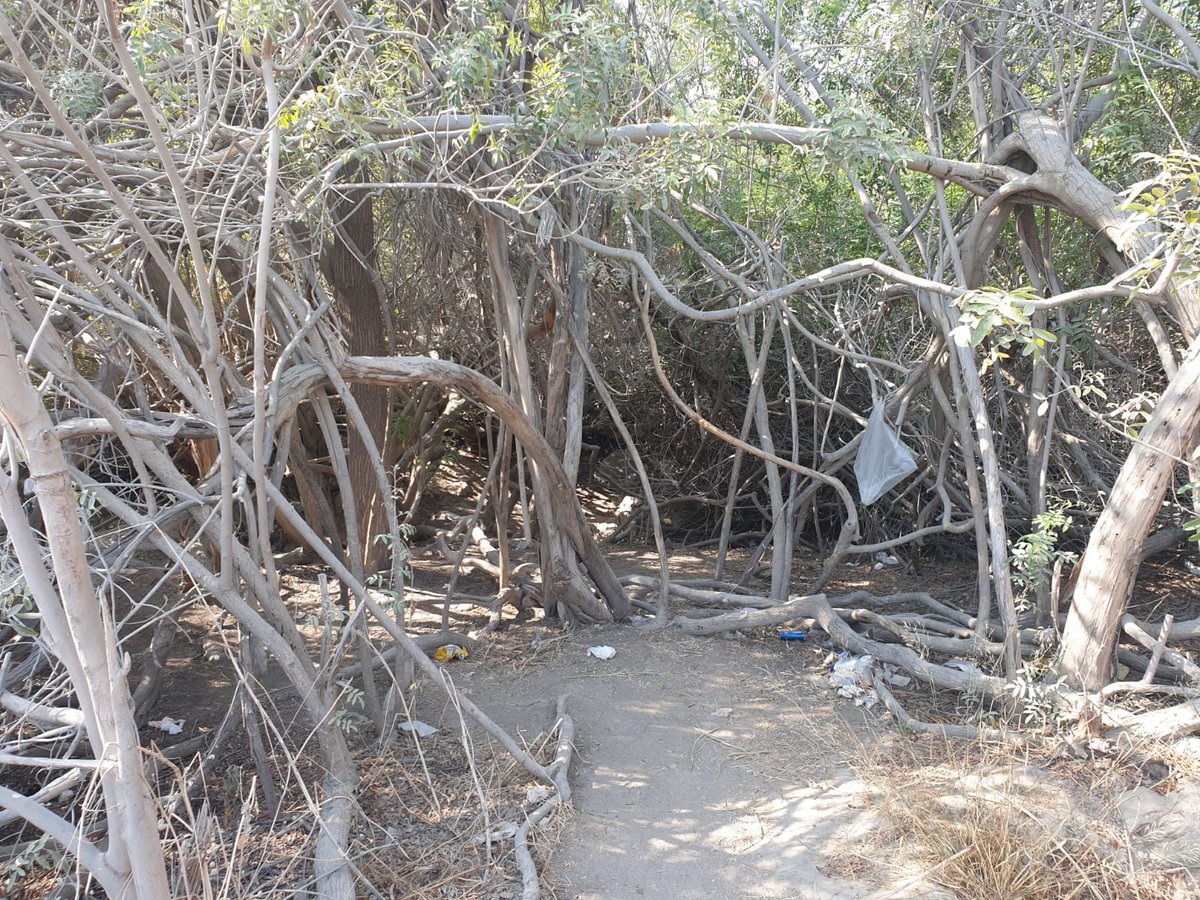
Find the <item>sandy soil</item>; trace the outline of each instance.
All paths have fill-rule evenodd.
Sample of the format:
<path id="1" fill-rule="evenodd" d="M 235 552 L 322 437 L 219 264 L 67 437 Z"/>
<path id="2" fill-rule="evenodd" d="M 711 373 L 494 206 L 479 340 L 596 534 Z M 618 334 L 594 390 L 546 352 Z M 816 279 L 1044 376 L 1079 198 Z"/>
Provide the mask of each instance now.
<path id="1" fill-rule="evenodd" d="M 555 698 L 565 694 L 577 728 L 573 808 L 562 818 L 558 844 L 551 849 L 543 880 L 559 900 L 621 900 L 625 898 L 946 898 L 954 895 L 935 886 L 882 816 L 878 767 L 904 766 L 904 777 L 922 780 L 922 763 L 914 760 L 909 736 L 900 735 L 881 709 L 864 710 L 835 694 L 828 681 L 828 646 L 819 634 L 802 643 L 786 643 L 763 631 L 718 640 L 641 627 L 597 626 L 566 634 L 534 624 L 505 631 L 483 653 L 453 668 L 455 683 L 511 732 L 530 742 L 553 726 Z M 1025 761 L 1011 770 L 1011 782 L 1031 783 L 1046 818 L 1093 827 L 1108 840 L 1123 840 L 1155 810 L 1178 818 L 1191 797 L 1137 784 L 1137 772 L 1101 761 L 1099 775 L 1091 761 L 1053 771 L 1049 760 Z M 835 590 L 864 588 L 885 594 L 919 581 L 942 597 L 965 588 L 970 581 L 956 564 L 918 576 L 866 566 L 847 568 Z M 943 757 L 928 765 L 953 795 L 965 792 L 955 777 L 974 778 L 969 764 L 956 773 L 952 748 L 949 773 Z M 711 575 L 708 556 L 680 555 L 671 562 L 677 576 Z M 427 692 L 421 714 L 454 728 L 454 711 Z M 653 569 L 648 553 L 618 552 L 613 565 L 622 572 Z M 1196 843 L 1176 834 L 1168 861 L 1191 865 Z M 618 652 L 608 661 L 591 658 L 586 650 L 603 644 Z M 932 711 L 938 702 L 922 690 L 914 706 Z M 1101 781 L 1101 810 L 1084 781 Z M 1162 847 L 1162 841 L 1147 834 L 1146 848 Z M 990 773 L 997 759 L 974 763 Z"/>
<path id="2" fill-rule="evenodd" d="M 553 719 L 554 698 L 565 693 L 578 730 L 574 805 L 546 878 L 561 899 L 752 897 L 854 898 L 878 895 L 873 888 L 825 874 L 831 864 L 876 823 L 864 795 L 866 790 L 847 766 L 880 737 L 876 717 L 832 696 L 822 665 L 825 651 L 813 645 L 746 639 L 715 641 L 620 627 L 589 628 L 560 640 L 543 660 L 507 668 L 482 667 L 457 683 L 512 731 L 531 736 L 545 730 Z M 607 662 L 587 656 L 588 647 L 598 645 L 616 646 L 617 656 Z"/>

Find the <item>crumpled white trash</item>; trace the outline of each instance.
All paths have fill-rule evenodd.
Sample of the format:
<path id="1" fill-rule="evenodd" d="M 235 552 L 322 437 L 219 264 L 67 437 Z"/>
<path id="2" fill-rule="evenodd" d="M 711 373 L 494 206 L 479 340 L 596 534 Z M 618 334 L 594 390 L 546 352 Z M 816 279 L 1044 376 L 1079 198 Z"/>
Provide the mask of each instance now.
<path id="1" fill-rule="evenodd" d="M 833 665 L 829 676 L 831 685 L 836 689 L 839 696 L 854 700 L 856 705 L 872 708 L 877 702 L 879 698 L 873 687 L 871 674 L 874 661 L 870 655 L 855 656 L 846 651 L 842 651 Z"/>

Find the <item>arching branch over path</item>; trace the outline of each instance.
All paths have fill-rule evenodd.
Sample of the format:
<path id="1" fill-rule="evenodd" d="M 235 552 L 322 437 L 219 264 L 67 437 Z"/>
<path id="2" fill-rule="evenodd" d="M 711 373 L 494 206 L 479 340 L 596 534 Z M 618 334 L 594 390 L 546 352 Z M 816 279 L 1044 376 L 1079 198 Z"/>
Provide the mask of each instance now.
<path id="1" fill-rule="evenodd" d="M 572 609 L 573 614 L 586 621 L 604 621 L 623 618 L 629 614 L 630 606 L 623 587 L 601 552 L 581 511 L 573 486 L 559 460 L 541 433 L 515 403 L 495 382 L 478 372 L 452 362 L 423 357 L 397 357 L 393 358 L 349 357 L 340 366 L 341 373 L 348 381 L 391 386 L 434 384 L 444 389 L 458 391 L 491 410 L 506 424 L 531 458 L 545 473 L 549 500 L 554 505 L 555 520 L 566 529 L 567 537 L 607 605 L 596 604 Z M 320 375 L 313 367 L 306 367 L 300 377 Z"/>

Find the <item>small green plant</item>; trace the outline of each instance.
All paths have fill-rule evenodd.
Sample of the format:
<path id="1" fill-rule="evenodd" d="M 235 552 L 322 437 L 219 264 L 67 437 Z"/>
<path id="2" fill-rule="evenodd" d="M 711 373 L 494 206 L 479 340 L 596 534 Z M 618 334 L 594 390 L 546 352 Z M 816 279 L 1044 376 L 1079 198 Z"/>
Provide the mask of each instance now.
<path id="1" fill-rule="evenodd" d="M 407 541 L 416 530 L 410 524 L 401 524 L 396 534 L 386 532 L 375 535 L 374 542 L 388 547 L 394 559 L 403 566 L 410 560 L 410 553 Z"/>
<path id="2" fill-rule="evenodd" d="M 1070 519 L 1063 504 L 1057 504 L 1033 519 L 1034 531 L 1023 536 L 1014 543 L 1010 560 L 1014 583 L 1021 595 L 1017 605 L 1024 611 L 1030 607 L 1030 597 L 1044 592 L 1049 586 L 1050 575 L 1056 564 L 1068 564 L 1077 560 L 1077 554 L 1059 549 L 1059 542 L 1070 526 Z"/>
<path id="3" fill-rule="evenodd" d="M 12 628 L 20 635 L 27 638 L 37 638 L 37 631 L 28 624 L 37 615 L 30 590 L 14 551 L 11 542 L 6 540 L 0 547 L 0 622 Z"/>
<path id="4" fill-rule="evenodd" d="M 1200 515 L 1185 522 L 1182 527 L 1189 533 L 1189 541 L 1196 542 L 1200 542 Z M 1200 483 L 1190 482 L 1182 486 L 1181 490 L 1191 496 L 1194 507 L 1197 499 L 1197 491 L 1200 490 Z M 1200 459 L 1200 447 L 1197 447 L 1192 454 L 1192 459 Z"/>
<path id="5" fill-rule="evenodd" d="M 1028 728 L 1059 730 L 1070 720 L 1070 710 L 1061 701 L 1057 684 L 1045 684 L 1035 677 L 1036 673 L 1027 666 L 1021 674 L 1006 683 L 1005 690 L 1017 706 L 1021 723 Z"/>
<path id="6" fill-rule="evenodd" d="M 406 445 L 410 443 L 412 438 L 416 437 L 415 431 L 417 424 L 417 420 L 410 416 L 400 413 L 396 413 L 392 419 L 392 431 L 397 440 L 402 444 Z"/>
<path id="7" fill-rule="evenodd" d="M 101 97 L 100 83 L 91 73 L 76 69 L 71 69 L 60 74 L 51 87 L 52 94 L 66 115 L 72 119 L 87 120 L 94 116 L 100 109 Z"/>
<path id="8" fill-rule="evenodd" d="M 364 718 L 360 711 L 366 708 L 364 691 L 345 681 L 340 681 L 337 686 L 341 688 L 340 704 L 330 717 L 330 723 L 344 734 L 352 736 L 361 731 L 364 724 Z"/>
<path id="9" fill-rule="evenodd" d="M 1122 208 L 1131 213 L 1124 230 L 1123 239 L 1128 240 L 1148 224 L 1155 229 L 1162 243 L 1163 254 L 1150 257 L 1140 264 L 1139 280 L 1148 287 L 1170 259 L 1174 261 L 1173 279 L 1182 286 L 1200 281 L 1200 267 L 1196 262 L 1200 249 L 1200 155 L 1176 152 L 1161 156 L 1145 153 L 1136 156 L 1134 160 L 1157 165 L 1158 171 L 1152 177 L 1133 185 L 1126 192 Z"/>
<path id="10" fill-rule="evenodd" d="M 1070 385 L 1070 390 L 1078 399 L 1083 400 L 1090 397 L 1094 397 L 1101 401 L 1107 401 L 1108 395 L 1105 385 L 1105 376 L 1102 371 L 1092 370 L 1086 370 L 1080 374 L 1078 380 Z"/>
<path id="11" fill-rule="evenodd" d="M 8 877 L 5 896 L 19 896 L 24 893 L 23 886 L 26 879 L 36 871 L 53 871 L 63 859 L 63 853 L 51 844 L 49 837 L 44 835 L 32 843 L 8 862 Z"/>

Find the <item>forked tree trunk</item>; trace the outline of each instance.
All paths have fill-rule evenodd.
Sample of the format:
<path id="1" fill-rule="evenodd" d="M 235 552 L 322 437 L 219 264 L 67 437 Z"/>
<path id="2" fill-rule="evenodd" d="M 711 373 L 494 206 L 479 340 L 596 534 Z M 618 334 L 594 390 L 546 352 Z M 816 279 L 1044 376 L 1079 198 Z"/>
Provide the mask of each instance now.
<path id="1" fill-rule="evenodd" d="M 1192 452 L 1200 422 L 1200 339 L 1194 341 L 1177 373 L 1171 381 L 1121 469 L 1102 514 L 1092 532 L 1082 563 L 1060 651 L 1059 672 L 1067 682 L 1091 691 L 1098 690 L 1108 681 L 1113 650 L 1122 615 L 1133 590 L 1145 542 L 1180 459 Z"/>
<path id="2" fill-rule="evenodd" d="M 573 482 L 577 482 L 582 442 L 583 411 L 585 387 L 582 359 L 571 336 L 572 330 L 586 343 L 588 332 L 588 281 L 586 275 L 586 258 L 584 250 L 575 243 L 564 241 L 562 251 L 562 274 L 567 283 L 566 306 L 556 319 L 552 334 L 552 345 L 547 377 L 546 418 L 546 437 L 551 446 L 559 453 L 568 476 Z M 580 198 L 573 193 L 570 202 L 570 219 L 568 224 L 572 231 L 580 230 Z"/>
<path id="3" fill-rule="evenodd" d="M 1120 618 L 1132 593 L 1143 547 L 1179 459 L 1191 452 L 1200 418 L 1200 391 L 1195 387 L 1200 370 L 1195 339 L 1200 326 L 1200 292 L 1194 284 L 1174 286 L 1166 305 L 1192 346 L 1122 468 L 1084 553 L 1059 659 L 1060 672 L 1067 681 L 1094 690 L 1105 684 Z M 1017 115 L 1019 130 L 1005 140 L 993 162 L 1005 165 L 1023 156 L 1035 167 L 1034 171 L 1005 185 L 983 204 L 964 240 L 964 257 L 980 267 L 990 257 L 1013 204 L 1023 202 L 1048 204 L 1066 211 L 1112 242 L 1130 265 L 1154 253 L 1160 238 L 1151 224 L 1130 228 L 1129 214 L 1119 208 L 1118 198 L 1077 159 L 1056 120 L 1040 112 L 1027 111 Z M 979 280 L 970 270 L 967 281 Z"/>
<path id="4" fill-rule="evenodd" d="M 619 618 L 628 614 L 628 604 L 622 591 L 615 591 L 610 597 L 603 584 L 598 584 L 610 605 L 597 602 L 581 573 L 575 544 L 570 535 L 579 525 L 565 520 L 579 507 L 572 478 L 569 482 L 556 452 L 552 469 L 515 427 L 514 435 L 525 447 L 530 462 L 536 513 L 540 526 L 543 586 L 548 613 L 560 605 L 578 620 L 585 622 L 610 620 L 614 615 Z M 524 323 L 521 319 L 521 305 L 509 261 L 507 230 L 500 219 L 487 214 L 484 221 L 485 238 L 493 285 L 498 330 L 502 351 L 510 367 L 512 391 L 517 405 L 544 443 L 545 434 L 541 421 L 525 339 Z"/>

